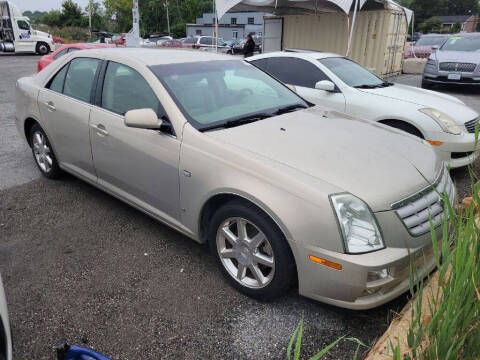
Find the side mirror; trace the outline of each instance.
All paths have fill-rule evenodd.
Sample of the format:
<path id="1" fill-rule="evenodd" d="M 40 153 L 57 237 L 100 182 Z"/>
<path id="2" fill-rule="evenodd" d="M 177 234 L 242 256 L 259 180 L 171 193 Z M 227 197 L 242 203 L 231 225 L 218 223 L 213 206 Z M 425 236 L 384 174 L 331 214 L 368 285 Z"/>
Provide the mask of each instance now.
<path id="1" fill-rule="evenodd" d="M 134 110 L 130 110 L 126 112 L 124 122 L 127 127 L 146 129 L 154 129 L 159 130 L 162 124 L 162 120 L 159 120 L 156 113 L 151 109 L 136 109 Z"/>
<path id="2" fill-rule="evenodd" d="M 434 52 L 438 50 L 440 48 L 439 45 L 433 45 L 432 48 L 432 52 Z"/>
<path id="3" fill-rule="evenodd" d="M 320 80 L 322 81 L 318 81 L 315 85 L 315 89 L 319 90 L 323 90 L 328 92 L 332 92 L 335 91 L 335 85 L 333 82 L 326 80 Z"/>

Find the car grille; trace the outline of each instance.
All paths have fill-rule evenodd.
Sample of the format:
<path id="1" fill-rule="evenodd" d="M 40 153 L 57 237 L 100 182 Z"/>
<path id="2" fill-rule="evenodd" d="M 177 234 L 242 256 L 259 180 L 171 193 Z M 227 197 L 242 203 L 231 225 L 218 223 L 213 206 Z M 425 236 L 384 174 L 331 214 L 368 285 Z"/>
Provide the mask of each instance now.
<path id="1" fill-rule="evenodd" d="M 439 194 L 445 193 L 448 197 L 452 205 L 454 203 L 455 191 L 454 185 L 447 169 L 443 168 L 442 172 L 435 182 L 431 185 L 417 193 L 401 201 L 392 204 L 392 209 L 394 209 L 412 236 L 419 236 L 430 231 L 430 217 L 435 228 L 441 224 L 444 216 L 443 198 Z"/>
<path id="2" fill-rule="evenodd" d="M 476 126 L 480 119 L 480 117 L 478 117 L 474 119 L 470 121 L 469 121 L 464 124 L 466 128 L 469 133 L 475 133 L 475 130 Z"/>
<path id="3" fill-rule="evenodd" d="M 468 63 L 450 62 L 444 62 L 440 63 L 439 67 L 441 71 L 449 71 L 462 72 L 473 73 L 476 67 L 476 64 L 472 63 Z"/>

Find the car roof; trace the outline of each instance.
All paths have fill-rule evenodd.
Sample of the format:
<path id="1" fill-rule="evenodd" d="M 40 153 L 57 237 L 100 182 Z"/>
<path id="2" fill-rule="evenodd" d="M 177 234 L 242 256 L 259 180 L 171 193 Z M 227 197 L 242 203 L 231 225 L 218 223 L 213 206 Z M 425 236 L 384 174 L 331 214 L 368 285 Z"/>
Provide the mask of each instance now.
<path id="1" fill-rule="evenodd" d="M 127 48 L 117 47 L 115 48 L 89 49 L 76 52 L 76 56 L 80 56 L 83 54 L 94 54 L 98 57 L 102 57 L 120 59 L 131 59 L 149 66 L 177 63 L 196 62 L 218 60 L 231 60 L 235 59 L 234 57 L 227 55 L 188 49 L 159 49 L 137 48 Z"/>
<path id="2" fill-rule="evenodd" d="M 428 34 L 424 34 L 419 38 L 428 37 L 448 37 L 453 35 L 451 34 L 446 34 L 434 33 L 430 33 Z"/>
<path id="3" fill-rule="evenodd" d="M 316 51 L 311 50 L 295 49 L 286 49 L 285 51 L 271 52 L 254 56 L 247 59 L 247 61 L 251 59 L 251 60 L 271 57 L 277 56 L 278 57 L 292 57 L 301 58 L 307 60 L 317 60 L 326 58 L 337 57 L 343 57 L 345 56 L 333 53 Z"/>
<path id="4" fill-rule="evenodd" d="M 453 34 L 449 34 L 450 37 L 460 36 L 465 37 L 480 37 L 480 33 L 478 32 L 473 33 L 461 32 L 462 33 Z"/>

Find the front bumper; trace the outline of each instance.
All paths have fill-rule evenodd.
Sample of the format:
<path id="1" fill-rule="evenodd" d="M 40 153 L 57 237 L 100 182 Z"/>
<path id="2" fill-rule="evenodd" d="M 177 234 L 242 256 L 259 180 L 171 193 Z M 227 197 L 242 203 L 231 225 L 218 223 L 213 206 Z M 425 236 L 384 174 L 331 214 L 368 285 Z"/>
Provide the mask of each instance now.
<path id="1" fill-rule="evenodd" d="M 435 72 L 426 70 L 423 75 L 423 81 L 427 83 L 436 84 L 440 84 L 449 85 L 447 84 L 456 85 L 461 85 L 480 86 L 480 75 L 476 75 L 472 73 L 461 73 L 441 71 L 437 71 Z M 451 79 L 447 79 L 449 74 L 458 74 L 461 76 L 460 79 L 455 80 Z"/>
<path id="2" fill-rule="evenodd" d="M 299 280 L 299 294 L 326 303 L 345 308 L 356 310 L 363 310 L 377 307 L 390 301 L 409 290 L 410 286 L 410 262 L 414 265 L 416 276 L 415 282 L 419 281 L 428 275 L 436 266 L 430 232 L 416 237 L 411 236 L 394 211 L 375 213 L 387 245 L 386 249 L 364 254 L 352 255 L 322 249 L 316 246 L 297 246 L 295 251 Z M 342 265 L 341 271 L 309 260 L 310 255 Z M 442 233 L 441 226 L 435 229 L 439 245 L 441 244 Z M 381 278 L 373 277 L 378 271 L 388 275 Z"/>
<path id="3" fill-rule="evenodd" d="M 427 134 L 429 138 L 427 140 L 441 141 L 443 144 L 439 146 L 433 146 L 433 147 L 440 159 L 446 163 L 449 168 L 456 168 L 466 166 L 474 162 L 480 154 L 480 143 L 475 144 L 475 133 L 462 132 L 460 135 L 453 135 L 440 131 Z"/>

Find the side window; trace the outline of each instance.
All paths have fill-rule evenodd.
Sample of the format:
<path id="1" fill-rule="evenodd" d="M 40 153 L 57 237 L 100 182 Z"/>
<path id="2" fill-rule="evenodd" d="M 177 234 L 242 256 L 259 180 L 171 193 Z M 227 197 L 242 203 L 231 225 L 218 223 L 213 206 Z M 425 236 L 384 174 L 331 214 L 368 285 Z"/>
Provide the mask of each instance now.
<path id="1" fill-rule="evenodd" d="M 208 37 L 204 37 L 200 39 L 200 44 L 207 45 L 213 45 L 213 38 Z"/>
<path id="2" fill-rule="evenodd" d="M 64 94 L 89 103 L 96 72 L 100 62 L 100 60 L 91 58 L 76 58 L 70 62 L 70 66 L 66 75 L 64 87 Z"/>
<path id="3" fill-rule="evenodd" d="M 157 97 L 145 79 L 135 70 L 127 66 L 114 62 L 109 62 L 106 72 L 103 86 L 102 95 L 101 106 L 106 109 L 119 114 L 123 115 L 129 110 L 149 108 L 155 111 L 160 118 L 166 114 Z"/>
<path id="4" fill-rule="evenodd" d="M 66 73 L 68 68 L 68 64 L 67 64 L 59 71 L 57 73 L 49 83 L 46 87 L 53 91 L 57 92 L 62 93 L 63 89 L 63 86 L 65 78 Z"/>
<path id="5" fill-rule="evenodd" d="M 54 58 L 57 59 L 63 56 L 68 52 L 68 48 L 64 49 L 55 55 Z"/>
<path id="6" fill-rule="evenodd" d="M 72 47 L 68 49 L 68 53 L 74 52 L 75 51 L 79 51 L 80 49 Z"/>
<path id="7" fill-rule="evenodd" d="M 316 82 L 323 80 L 330 80 L 319 68 L 307 61 L 302 59 L 286 57 L 273 57 L 251 62 L 256 66 L 287 84 L 304 87 L 313 88 L 315 87 Z"/>
<path id="8" fill-rule="evenodd" d="M 19 29 L 28 31 L 29 29 L 30 31 L 30 27 L 29 25 L 26 21 L 22 20 L 18 20 L 17 22 L 17 26 L 18 24 Z"/>

